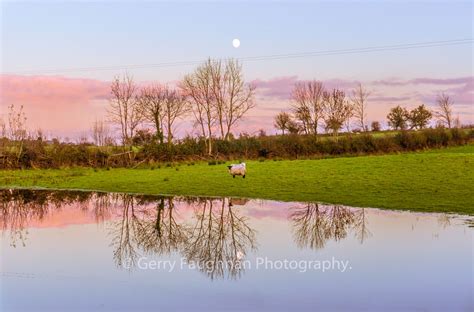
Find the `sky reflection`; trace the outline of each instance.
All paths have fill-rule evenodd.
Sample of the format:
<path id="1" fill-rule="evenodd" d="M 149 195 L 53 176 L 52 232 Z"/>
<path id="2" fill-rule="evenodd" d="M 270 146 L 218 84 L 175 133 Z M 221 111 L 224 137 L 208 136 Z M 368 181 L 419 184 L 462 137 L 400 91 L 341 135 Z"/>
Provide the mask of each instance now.
<path id="1" fill-rule="evenodd" d="M 148 310 L 159 308 L 170 310 L 286 310 L 290 308 L 299 310 L 326 309 L 376 310 L 381 308 L 442 310 L 446 308 L 472 309 L 472 252 L 473 232 L 466 222 L 467 216 L 413 213 L 310 203 L 284 203 L 260 200 L 142 196 L 123 194 L 5 190 L 0 192 L 0 202 L 2 238 L 0 264 L 1 306 L 6 309 Z M 31 294 L 28 301 L 23 300 L 25 293 Z M 331 263 L 331 267 L 323 270 L 323 265 Z"/>

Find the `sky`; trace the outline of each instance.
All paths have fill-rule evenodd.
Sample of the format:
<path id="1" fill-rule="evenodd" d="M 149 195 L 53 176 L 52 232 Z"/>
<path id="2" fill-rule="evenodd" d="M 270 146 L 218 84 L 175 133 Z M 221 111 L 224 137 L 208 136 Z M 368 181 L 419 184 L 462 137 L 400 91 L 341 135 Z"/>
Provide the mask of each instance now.
<path id="1" fill-rule="evenodd" d="M 339 87 L 349 93 L 357 82 L 362 82 L 372 93 L 369 99 L 369 120 L 377 120 L 385 124 L 385 117 L 390 107 L 401 105 L 411 108 L 422 103 L 434 107 L 436 95 L 445 91 L 455 100 L 455 112 L 464 123 L 473 123 L 473 2 L 469 1 L 258 1 L 8 1 L 1 2 L 1 34 L 0 115 L 5 119 L 8 105 L 24 106 L 31 128 L 40 128 L 51 136 L 76 137 L 87 132 L 94 119 L 106 119 L 106 109 L 112 77 L 129 72 L 140 85 L 151 82 L 176 83 L 206 58 L 245 58 L 242 62 L 246 80 L 257 85 L 257 106 L 240 125 L 238 131 L 256 131 L 261 128 L 273 134 L 273 116 L 280 111 L 290 109 L 289 93 L 295 82 L 311 79 L 323 80 L 328 88 Z M 331 55 L 300 55 L 304 53 L 455 40 L 472 39 L 468 43 L 405 49 L 347 53 L 335 53 Z M 268 60 L 269 55 L 299 54 L 299 56 Z M 180 132 L 193 132 L 189 124 L 183 123 Z M 231 41 L 235 38 L 241 39 L 240 48 L 234 48 Z M 261 60 L 245 60 L 246 57 L 265 57 Z"/>

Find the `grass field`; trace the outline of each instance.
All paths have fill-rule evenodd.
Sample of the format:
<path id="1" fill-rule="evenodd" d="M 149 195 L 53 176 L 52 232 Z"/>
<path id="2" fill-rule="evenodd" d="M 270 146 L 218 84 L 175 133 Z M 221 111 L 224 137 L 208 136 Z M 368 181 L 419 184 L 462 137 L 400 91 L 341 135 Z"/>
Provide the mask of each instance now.
<path id="1" fill-rule="evenodd" d="M 469 145 L 444 149 L 394 155 L 374 156 L 346 157 L 315 160 L 251 161 L 247 162 L 248 174 L 246 180 L 239 177 L 233 179 L 228 173 L 225 165 L 209 166 L 206 162 L 193 165 L 182 164 L 175 167 L 164 167 L 153 169 L 101 169 L 79 168 L 55 170 L 32 170 L 0 171 L 0 187 L 36 187 L 70 189 L 80 189 L 155 194 L 219 196 L 230 196 L 271 199 L 286 201 L 314 201 L 355 206 L 424 211 L 451 212 L 474 215 L 474 145 Z"/>

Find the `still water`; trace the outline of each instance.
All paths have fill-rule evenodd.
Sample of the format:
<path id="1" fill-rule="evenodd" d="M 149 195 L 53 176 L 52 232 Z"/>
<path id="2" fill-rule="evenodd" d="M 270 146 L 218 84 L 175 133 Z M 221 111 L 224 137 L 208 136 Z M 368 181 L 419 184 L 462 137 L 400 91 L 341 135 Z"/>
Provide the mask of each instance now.
<path id="1" fill-rule="evenodd" d="M 243 199 L 143 196 L 124 194 L 33 190 L 0 190 L 0 228 L 2 232 L 0 264 L 0 310 L 117 311 L 176 310 L 180 311 L 267 310 L 380 311 L 401 310 L 473 311 L 473 222 L 470 217 L 440 214 L 427 214 L 309 203 L 293 203 Z"/>

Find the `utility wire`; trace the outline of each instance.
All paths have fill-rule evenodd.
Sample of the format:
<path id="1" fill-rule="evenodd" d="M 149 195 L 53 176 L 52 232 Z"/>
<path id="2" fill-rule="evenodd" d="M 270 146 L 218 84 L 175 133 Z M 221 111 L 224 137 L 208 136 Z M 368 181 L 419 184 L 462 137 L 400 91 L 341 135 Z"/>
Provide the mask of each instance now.
<path id="1" fill-rule="evenodd" d="M 308 52 L 281 54 L 257 56 L 252 56 L 237 58 L 236 59 L 242 62 L 276 60 L 311 57 L 349 54 L 370 53 L 375 52 L 403 50 L 436 47 L 450 46 L 468 44 L 472 44 L 474 40 L 473 38 L 465 38 L 467 39 L 462 39 L 439 41 L 423 42 L 404 44 L 389 45 L 360 48 L 345 49 L 327 50 Z M 88 67 L 61 69 L 55 69 L 31 71 L 6 72 L 2 74 L 48 74 L 59 73 L 82 72 L 98 71 L 117 70 L 140 69 L 145 68 L 157 68 L 183 66 L 196 65 L 200 64 L 205 60 L 198 60 L 194 61 L 180 61 L 160 63 L 117 66 Z"/>

